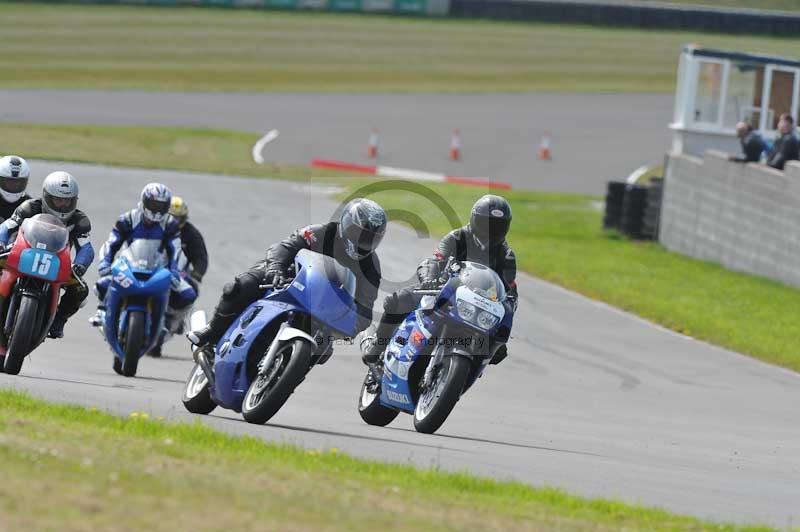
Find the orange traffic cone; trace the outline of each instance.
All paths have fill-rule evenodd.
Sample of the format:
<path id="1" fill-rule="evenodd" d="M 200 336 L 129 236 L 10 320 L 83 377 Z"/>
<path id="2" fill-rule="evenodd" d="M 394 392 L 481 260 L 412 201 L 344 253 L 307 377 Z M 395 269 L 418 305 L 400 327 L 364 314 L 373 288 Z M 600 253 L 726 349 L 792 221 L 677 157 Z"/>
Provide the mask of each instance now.
<path id="1" fill-rule="evenodd" d="M 458 161 L 461 157 L 461 140 L 460 133 L 458 129 L 453 131 L 451 138 L 449 155 L 451 160 Z"/>
<path id="2" fill-rule="evenodd" d="M 551 160 L 551 136 L 549 132 L 545 132 L 542 138 L 537 154 L 539 159 L 546 161 Z"/>
<path id="3" fill-rule="evenodd" d="M 368 141 L 368 158 L 376 158 L 378 154 L 379 136 L 379 132 L 377 129 L 373 128 L 370 133 Z"/>

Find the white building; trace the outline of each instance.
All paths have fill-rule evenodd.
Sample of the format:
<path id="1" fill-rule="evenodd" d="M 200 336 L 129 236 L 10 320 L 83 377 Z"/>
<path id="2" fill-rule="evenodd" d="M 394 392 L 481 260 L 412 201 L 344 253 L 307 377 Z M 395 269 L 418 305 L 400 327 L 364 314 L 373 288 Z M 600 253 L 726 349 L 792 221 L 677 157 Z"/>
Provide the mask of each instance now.
<path id="1" fill-rule="evenodd" d="M 750 122 L 767 139 L 775 138 L 778 119 L 782 113 L 791 113 L 797 126 L 800 103 L 800 61 L 778 57 L 707 49 L 694 45 L 686 45 L 682 51 L 679 64 L 674 116 L 670 127 L 673 132 L 672 152 L 702 156 L 706 149 L 716 149 L 728 152 L 738 152 L 740 147 L 734 131 L 738 121 Z"/>

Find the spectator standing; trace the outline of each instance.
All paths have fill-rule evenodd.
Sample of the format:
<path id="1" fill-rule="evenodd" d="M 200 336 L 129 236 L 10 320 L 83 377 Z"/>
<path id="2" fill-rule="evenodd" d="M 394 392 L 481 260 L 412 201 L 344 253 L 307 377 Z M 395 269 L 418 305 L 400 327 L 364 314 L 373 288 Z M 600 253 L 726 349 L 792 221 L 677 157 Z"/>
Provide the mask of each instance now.
<path id="1" fill-rule="evenodd" d="M 744 122 L 739 122 L 736 126 L 736 133 L 741 143 L 742 149 L 742 155 L 730 155 L 729 160 L 742 163 L 753 162 L 759 162 L 762 153 L 765 149 L 765 144 L 760 134 L 756 132 L 751 124 Z"/>
<path id="2" fill-rule="evenodd" d="M 794 133 L 794 119 L 789 113 L 781 115 L 778 125 L 778 130 L 780 134 L 768 155 L 767 163 L 770 167 L 783 170 L 786 162 L 792 160 L 798 160 L 800 157 L 800 144 Z"/>

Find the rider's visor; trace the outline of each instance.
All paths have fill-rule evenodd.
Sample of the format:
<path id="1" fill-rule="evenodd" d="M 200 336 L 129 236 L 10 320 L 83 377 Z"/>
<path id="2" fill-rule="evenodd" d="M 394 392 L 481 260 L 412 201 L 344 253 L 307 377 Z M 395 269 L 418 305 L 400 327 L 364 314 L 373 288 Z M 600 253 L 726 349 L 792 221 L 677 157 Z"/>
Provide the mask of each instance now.
<path id="1" fill-rule="evenodd" d="M 156 199 L 152 198 L 145 198 L 143 201 L 143 207 L 148 210 L 156 214 L 166 214 L 169 210 L 171 202 L 169 201 L 160 201 Z"/>
<path id="2" fill-rule="evenodd" d="M 78 197 L 67 198 L 59 197 L 46 193 L 44 193 L 43 198 L 49 208 L 53 211 L 66 214 L 75 210 L 77 206 Z"/>
<path id="3" fill-rule="evenodd" d="M 28 178 L 0 177 L 0 189 L 12 194 L 16 193 L 25 192 L 28 182 Z"/>

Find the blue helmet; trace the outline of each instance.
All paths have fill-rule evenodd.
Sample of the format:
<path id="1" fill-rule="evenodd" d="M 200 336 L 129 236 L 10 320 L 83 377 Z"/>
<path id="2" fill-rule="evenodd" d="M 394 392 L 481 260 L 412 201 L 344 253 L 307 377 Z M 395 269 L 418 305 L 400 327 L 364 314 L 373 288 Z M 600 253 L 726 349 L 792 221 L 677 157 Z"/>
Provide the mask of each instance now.
<path id="1" fill-rule="evenodd" d="M 149 183 L 143 189 L 140 197 L 139 208 L 142 212 L 145 220 L 151 223 L 160 223 L 166 219 L 171 205 L 172 193 L 168 187 L 159 183 Z"/>

